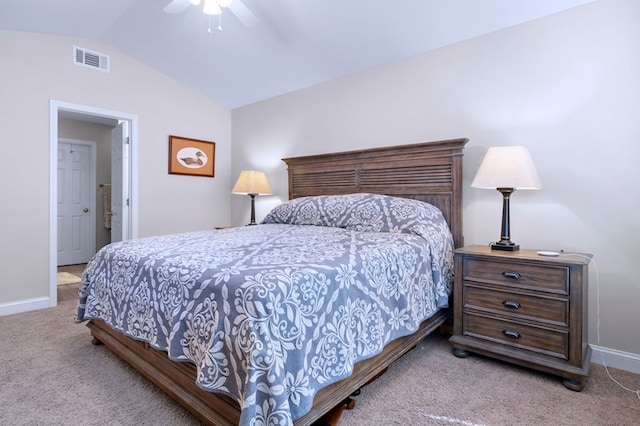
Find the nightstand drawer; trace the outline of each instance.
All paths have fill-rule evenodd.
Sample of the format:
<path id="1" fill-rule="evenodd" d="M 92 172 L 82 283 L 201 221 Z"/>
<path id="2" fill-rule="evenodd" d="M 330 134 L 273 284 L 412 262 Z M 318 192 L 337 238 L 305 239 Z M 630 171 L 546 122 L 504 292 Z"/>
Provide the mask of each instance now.
<path id="1" fill-rule="evenodd" d="M 537 265 L 524 263 L 495 261 L 487 260 L 467 259 L 464 264 L 464 280 L 493 284 L 511 286 L 527 289 L 565 294 L 569 294 L 569 269 L 564 266 Z"/>
<path id="2" fill-rule="evenodd" d="M 464 314 L 464 320 L 463 334 L 477 338 L 500 343 L 510 346 L 528 350 L 563 359 L 568 359 L 568 347 L 569 335 L 568 331 L 563 331 L 531 326 L 509 321 L 478 315 Z"/>
<path id="3" fill-rule="evenodd" d="M 464 299 L 464 309 L 469 308 L 509 315 L 515 318 L 524 318 L 551 323 L 557 325 L 564 326 L 568 326 L 569 314 L 569 304 L 567 299 L 548 297 L 542 297 L 511 291 L 510 292 L 474 286 L 466 283 L 463 291 Z"/>

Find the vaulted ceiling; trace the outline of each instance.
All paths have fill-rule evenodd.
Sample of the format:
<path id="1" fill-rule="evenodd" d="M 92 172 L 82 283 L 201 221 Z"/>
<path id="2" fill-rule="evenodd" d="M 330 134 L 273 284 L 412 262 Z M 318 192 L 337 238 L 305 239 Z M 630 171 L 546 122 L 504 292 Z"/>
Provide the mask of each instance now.
<path id="1" fill-rule="evenodd" d="M 204 15 L 201 6 L 186 5 L 181 13 L 172 14 L 162 11 L 173 0 L 1 0 L 0 5 L 0 29 L 79 36 L 104 42 L 202 93 L 223 105 L 234 108 L 411 56 L 467 39 L 539 18 L 593 1 L 589 0 L 273 0 L 237 0 L 219 16 Z"/>

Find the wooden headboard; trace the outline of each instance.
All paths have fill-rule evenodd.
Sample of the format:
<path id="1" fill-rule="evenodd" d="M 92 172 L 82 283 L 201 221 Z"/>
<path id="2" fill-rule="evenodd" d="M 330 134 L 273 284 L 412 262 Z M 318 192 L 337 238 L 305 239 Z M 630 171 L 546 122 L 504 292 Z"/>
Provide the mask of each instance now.
<path id="1" fill-rule="evenodd" d="M 282 159 L 288 165 L 289 199 L 306 196 L 344 194 L 362 192 L 377 193 L 421 200 L 437 206 L 443 213 L 451 229 L 456 247 L 463 247 L 462 216 L 462 152 L 468 138 L 456 139 L 334 153 L 288 158 Z"/>

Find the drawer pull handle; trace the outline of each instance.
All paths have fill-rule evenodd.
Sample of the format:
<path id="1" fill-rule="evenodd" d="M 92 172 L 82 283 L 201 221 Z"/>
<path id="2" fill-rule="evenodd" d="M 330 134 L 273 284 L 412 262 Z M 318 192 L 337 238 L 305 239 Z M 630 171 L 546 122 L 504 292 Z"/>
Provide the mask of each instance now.
<path id="1" fill-rule="evenodd" d="M 520 333 L 514 330 L 503 330 L 503 332 L 502 332 L 505 336 L 510 337 L 515 339 L 519 339 L 521 337 Z"/>
<path id="2" fill-rule="evenodd" d="M 517 272 L 507 271 L 506 271 L 501 274 L 504 276 L 504 277 L 513 279 L 517 279 L 521 278 L 521 274 Z"/>
<path id="3" fill-rule="evenodd" d="M 521 307 L 520 303 L 519 303 L 516 301 L 506 300 L 502 302 L 503 306 L 508 307 L 506 308 L 518 309 Z"/>

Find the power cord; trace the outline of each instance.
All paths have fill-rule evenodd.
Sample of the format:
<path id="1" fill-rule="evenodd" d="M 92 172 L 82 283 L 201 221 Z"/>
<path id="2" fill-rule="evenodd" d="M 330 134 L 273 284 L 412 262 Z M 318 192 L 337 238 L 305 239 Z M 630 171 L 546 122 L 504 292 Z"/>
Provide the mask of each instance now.
<path id="1" fill-rule="evenodd" d="M 596 290 L 596 303 L 597 307 L 596 309 L 597 323 L 596 327 L 597 337 L 597 343 L 600 348 L 600 294 L 599 277 L 599 273 L 597 265 L 595 261 L 592 257 L 586 256 L 582 254 L 576 253 L 567 253 L 561 250 L 559 254 L 562 255 L 568 255 L 581 257 L 590 260 L 595 272 Z M 636 394 L 636 395 L 640 400 L 640 389 L 636 390 L 627 387 L 613 377 L 610 373 L 607 365 L 605 361 L 603 351 L 600 351 L 601 360 L 606 372 L 608 377 L 615 383 L 625 390 Z"/>

